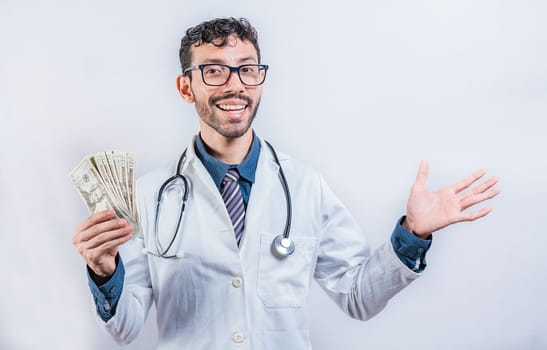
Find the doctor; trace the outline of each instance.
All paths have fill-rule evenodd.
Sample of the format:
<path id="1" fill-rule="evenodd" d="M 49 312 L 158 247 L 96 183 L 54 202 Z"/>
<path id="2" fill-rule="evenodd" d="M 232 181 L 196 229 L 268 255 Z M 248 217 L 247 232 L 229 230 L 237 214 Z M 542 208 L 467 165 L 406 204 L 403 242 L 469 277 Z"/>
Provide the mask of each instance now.
<path id="1" fill-rule="evenodd" d="M 255 134 L 251 126 L 259 106 L 267 69 L 261 62 L 256 30 L 244 19 L 226 18 L 204 22 L 188 30 L 181 43 L 180 56 L 183 72 L 177 79 L 177 89 L 184 100 L 195 105 L 199 120 L 200 131 L 189 144 L 179 167 L 177 160 L 169 167 L 149 173 L 138 180 L 138 207 L 143 233 L 132 240 L 132 226 L 122 219 L 114 219 L 114 211 L 103 211 L 90 216 L 78 225 L 72 241 L 88 266 L 89 282 L 100 322 L 119 344 L 129 343 L 138 335 L 153 302 L 156 306 L 160 349 L 311 349 L 305 306 L 312 278 L 316 280 L 334 302 L 351 317 L 366 320 L 381 311 L 392 297 L 418 277 L 426 266 L 425 254 L 431 243 L 431 233 L 456 222 L 474 220 L 489 214 L 489 207 L 476 211 L 463 210 L 498 195 L 497 178 L 491 178 L 470 189 L 485 173 L 480 171 L 439 192 L 429 192 L 425 187 L 428 170 L 427 162 L 422 162 L 408 201 L 406 215 L 397 220 L 390 240 L 373 250 L 347 210 L 334 195 L 320 175 L 298 161 L 280 152 L 271 151 L 264 141 Z M 280 178 L 280 168 L 284 172 L 290 195 L 292 214 L 290 238 L 296 250 L 287 257 L 279 257 L 272 253 L 272 241 L 285 230 L 287 201 Z M 158 223 L 156 201 L 160 188 L 165 181 L 176 173 L 184 174 L 188 182 L 188 199 L 177 235 L 173 237 L 181 204 L 182 183 L 167 186 L 162 197 Z"/>

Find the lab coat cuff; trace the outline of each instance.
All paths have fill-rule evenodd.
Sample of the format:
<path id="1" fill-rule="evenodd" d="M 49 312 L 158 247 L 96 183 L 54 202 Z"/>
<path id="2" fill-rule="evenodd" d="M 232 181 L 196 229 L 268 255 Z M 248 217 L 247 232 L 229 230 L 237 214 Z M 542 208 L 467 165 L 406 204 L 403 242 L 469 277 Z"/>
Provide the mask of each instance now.
<path id="1" fill-rule="evenodd" d="M 422 239 L 405 229 L 402 224 L 405 219 L 404 215 L 397 223 L 391 237 L 391 240 L 394 250 L 401 261 L 409 268 L 416 272 L 422 272 L 427 265 L 425 256 L 432 243 L 431 237 L 428 239 Z"/>

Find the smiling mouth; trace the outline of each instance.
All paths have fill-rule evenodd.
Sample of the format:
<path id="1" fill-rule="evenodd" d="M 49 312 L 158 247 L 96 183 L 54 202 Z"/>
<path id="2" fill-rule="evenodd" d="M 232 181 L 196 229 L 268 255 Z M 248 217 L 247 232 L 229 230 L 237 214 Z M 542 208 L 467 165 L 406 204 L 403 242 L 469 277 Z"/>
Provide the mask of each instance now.
<path id="1" fill-rule="evenodd" d="M 216 107 L 224 111 L 242 111 L 247 108 L 247 105 L 243 105 L 239 104 L 238 105 L 226 104 L 217 104 Z"/>

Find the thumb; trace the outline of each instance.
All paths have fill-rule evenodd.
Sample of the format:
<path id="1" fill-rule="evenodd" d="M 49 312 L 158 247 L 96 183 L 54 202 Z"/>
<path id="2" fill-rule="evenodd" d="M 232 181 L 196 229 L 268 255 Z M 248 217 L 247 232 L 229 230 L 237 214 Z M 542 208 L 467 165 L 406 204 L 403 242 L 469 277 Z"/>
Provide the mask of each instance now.
<path id="1" fill-rule="evenodd" d="M 421 188 L 425 188 L 426 183 L 429 171 L 428 161 L 423 159 L 420 163 L 416 179 L 414 186 Z"/>

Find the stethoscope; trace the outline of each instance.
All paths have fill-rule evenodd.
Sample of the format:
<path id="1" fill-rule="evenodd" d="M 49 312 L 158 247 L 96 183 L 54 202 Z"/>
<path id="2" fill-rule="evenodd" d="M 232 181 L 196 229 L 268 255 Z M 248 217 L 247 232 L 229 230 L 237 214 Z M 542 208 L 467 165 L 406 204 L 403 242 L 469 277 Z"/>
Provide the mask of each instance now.
<path id="1" fill-rule="evenodd" d="M 182 173 L 181 168 L 186 158 L 186 153 L 187 149 L 185 149 L 178 161 L 176 173 L 165 181 L 161 186 L 158 192 L 154 224 L 154 231 L 156 250 L 156 254 L 148 249 L 143 251 L 154 256 L 167 259 L 178 258 L 183 258 L 182 254 L 169 255 L 168 253 L 176 240 L 183 216 L 184 211 L 188 197 L 188 190 L 189 184 L 188 180 Z M 181 194 L 181 200 L 182 202 L 177 221 L 175 232 L 165 249 L 159 240 L 158 229 L 158 222 L 163 196 L 165 189 L 173 184 L 177 183 L 177 181 L 181 181 L 184 186 L 184 190 Z M 292 217 L 292 207 L 291 198 L 286 178 L 277 155 L 273 147 L 269 142 L 264 141 L 270 150 L 279 169 L 279 177 L 284 193 L 286 200 L 286 207 L 287 211 L 285 227 L 283 233 L 275 237 L 271 246 L 271 251 L 274 256 L 280 259 L 285 258 L 294 253 L 295 249 L 295 244 L 290 238 L 290 229 Z"/>

